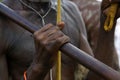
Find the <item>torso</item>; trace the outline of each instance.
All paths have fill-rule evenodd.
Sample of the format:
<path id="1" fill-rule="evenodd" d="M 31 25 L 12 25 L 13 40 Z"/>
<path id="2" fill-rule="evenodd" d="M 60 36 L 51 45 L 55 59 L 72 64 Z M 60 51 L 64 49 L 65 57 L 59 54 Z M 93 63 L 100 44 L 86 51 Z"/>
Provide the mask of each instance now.
<path id="1" fill-rule="evenodd" d="M 34 41 L 34 40 L 31 33 L 25 30 L 16 24 L 12 22 L 6 18 L 6 20 L 8 23 L 9 24 L 5 24 L 6 30 L 4 31 L 6 31 L 4 35 L 5 35 L 5 38 L 3 38 L 7 41 L 5 42 L 6 46 L 6 49 L 4 50 L 7 50 L 6 55 L 7 55 L 8 67 L 9 67 L 8 69 L 10 73 L 10 76 L 12 76 L 13 80 L 20 80 L 20 78 L 23 74 L 24 71 L 29 67 L 31 63 L 35 52 Z M 64 21 L 66 26 L 65 27 L 63 30 L 63 32 L 71 38 L 71 43 L 78 47 L 79 47 L 79 30 L 73 26 L 75 26 L 74 20 L 69 16 L 71 15 L 64 15 L 67 16 L 63 18 Z M 28 20 L 32 23 L 39 27 L 39 28 L 43 27 L 41 26 L 42 22 L 41 24 L 41 19 L 37 14 L 30 10 L 27 11 L 21 10 L 19 11 L 15 11 L 18 13 Z M 55 24 L 56 22 L 56 12 L 55 10 L 51 10 L 49 14 L 45 17 L 45 21 L 46 25 L 47 23 L 51 23 Z M 66 58 L 64 54 L 63 56 L 63 65 L 64 64 L 68 63 L 68 65 L 74 65 L 75 63 L 73 60 L 74 64 L 70 63 L 67 62 L 71 62 L 71 60 L 67 57 Z M 67 60 L 64 60 L 65 59 L 67 58 Z M 69 79 L 72 80 L 74 79 Z"/>

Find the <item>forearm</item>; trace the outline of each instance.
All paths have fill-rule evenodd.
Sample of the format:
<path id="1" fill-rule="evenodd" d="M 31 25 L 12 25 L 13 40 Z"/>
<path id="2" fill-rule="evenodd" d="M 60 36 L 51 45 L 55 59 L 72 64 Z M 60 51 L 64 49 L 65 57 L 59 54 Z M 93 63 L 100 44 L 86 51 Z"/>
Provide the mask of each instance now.
<path id="1" fill-rule="evenodd" d="M 37 51 L 37 54 L 39 54 L 35 56 L 32 63 L 28 69 L 27 68 L 26 74 L 27 80 L 44 80 L 45 76 L 46 76 L 50 69 L 50 67 L 51 69 L 54 63 L 53 59 L 52 61 L 51 58 L 51 54 L 47 51 L 43 50 L 45 49 L 41 49 Z M 41 55 L 39 55 L 40 52 Z M 46 54 L 48 55 L 45 55 Z"/>
<path id="2" fill-rule="evenodd" d="M 30 80 L 43 80 L 45 76 L 45 75 L 47 72 L 47 70 L 44 70 L 41 66 L 39 70 L 38 69 L 37 65 L 36 67 L 31 67 L 33 68 L 28 69 L 26 73 L 27 73 L 27 79 Z"/>
<path id="3" fill-rule="evenodd" d="M 39 64 L 35 65 L 31 65 L 26 72 L 26 76 L 27 80 L 44 80 L 45 77 L 48 72 L 49 72 L 50 68 L 48 66 L 44 66 Z"/>
<path id="4" fill-rule="evenodd" d="M 52 68 L 54 65 L 56 61 L 55 60 L 56 56 L 57 58 L 57 53 L 59 49 L 61 46 L 62 45 L 70 40 L 69 39 L 69 38 L 61 32 L 59 28 L 57 27 L 59 26 L 55 26 L 51 24 L 48 24 L 46 25 L 42 28 L 34 33 L 34 37 L 35 43 L 36 52 L 32 63 L 31 65 L 26 72 L 27 78 L 27 80 L 44 80 L 45 77 L 48 72 L 49 72 L 50 68 Z"/>

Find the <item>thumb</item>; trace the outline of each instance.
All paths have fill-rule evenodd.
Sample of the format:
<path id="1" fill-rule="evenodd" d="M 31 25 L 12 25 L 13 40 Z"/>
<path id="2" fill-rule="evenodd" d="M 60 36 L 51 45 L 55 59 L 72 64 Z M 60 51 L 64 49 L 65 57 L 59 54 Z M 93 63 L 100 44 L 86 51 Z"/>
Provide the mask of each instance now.
<path id="1" fill-rule="evenodd" d="M 59 22 L 57 25 L 60 29 L 61 30 L 64 28 L 65 24 L 64 22 Z"/>

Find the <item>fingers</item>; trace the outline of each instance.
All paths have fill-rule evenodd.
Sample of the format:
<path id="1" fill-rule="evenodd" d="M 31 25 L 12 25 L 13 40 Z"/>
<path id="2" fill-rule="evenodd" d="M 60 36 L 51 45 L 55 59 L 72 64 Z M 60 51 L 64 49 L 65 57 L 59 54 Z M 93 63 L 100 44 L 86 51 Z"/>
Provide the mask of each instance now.
<path id="1" fill-rule="evenodd" d="M 48 38 L 48 37 L 53 35 L 53 38 L 57 38 L 58 37 L 54 35 L 59 35 L 61 33 L 57 33 L 61 30 L 59 29 L 63 29 L 64 25 L 64 22 L 62 22 L 58 24 L 57 23 L 58 27 L 56 26 L 51 25 L 53 24 L 48 24 L 46 25 L 42 28 L 35 32 L 34 35 L 35 36 L 37 40 L 44 40 Z"/>
<path id="2" fill-rule="evenodd" d="M 58 50 L 60 46 L 70 40 L 69 39 L 67 36 L 66 36 L 61 32 L 59 27 L 63 28 L 64 24 L 63 22 L 62 22 L 57 25 L 60 27 L 54 26 L 51 24 L 49 24 L 45 26 L 39 30 L 34 33 L 34 37 L 36 42 L 38 43 L 36 44 L 40 44 L 37 46 L 41 45 L 45 47 L 46 47 L 46 49 L 50 51 L 54 51 Z M 55 49 L 57 50 L 54 50 Z"/>
<path id="3" fill-rule="evenodd" d="M 58 52 L 58 51 L 62 45 L 70 41 L 69 37 L 68 37 L 64 35 L 62 35 L 62 36 L 52 40 L 46 40 L 46 45 L 45 43 L 47 51 L 51 52 L 49 53 L 54 53 Z"/>
<path id="4" fill-rule="evenodd" d="M 45 42 L 47 40 L 52 37 L 52 39 L 51 40 L 56 38 L 58 37 L 53 35 L 57 35 L 60 30 L 59 28 L 50 24 L 49 24 L 45 26 L 39 30 L 34 33 L 34 36 L 37 41 Z"/>
<path id="5" fill-rule="evenodd" d="M 45 32 L 46 31 L 53 26 L 52 24 L 48 24 L 43 27 L 45 28 L 42 28 L 35 32 L 34 35 L 40 34 L 40 32 Z"/>

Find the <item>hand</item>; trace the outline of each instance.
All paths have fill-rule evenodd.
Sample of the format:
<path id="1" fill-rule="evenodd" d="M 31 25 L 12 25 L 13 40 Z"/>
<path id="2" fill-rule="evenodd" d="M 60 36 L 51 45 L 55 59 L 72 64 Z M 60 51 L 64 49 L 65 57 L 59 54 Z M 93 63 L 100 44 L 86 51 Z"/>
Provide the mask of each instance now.
<path id="1" fill-rule="evenodd" d="M 27 80 L 43 80 L 45 76 L 53 65 L 54 65 L 56 60 L 57 56 L 56 56 L 58 51 L 61 46 L 69 41 L 69 38 L 60 31 L 60 29 L 62 29 L 64 25 L 65 24 L 61 23 L 59 24 L 57 25 L 59 26 L 55 26 L 51 24 L 48 24 L 43 27 L 39 30 L 34 33 L 34 38 L 35 42 L 36 52 L 35 56 L 33 60 L 33 62 L 27 71 Z"/>
<path id="2" fill-rule="evenodd" d="M 60 24 L 57 25 L 59 26 L 53 26 L 52 24 L 48 24 L 39 30 L 34 33 L 35 44 L 36 48 L 36 53 L 35 62 L 39 64 L 42 64 L 43 66 L 47 66 L 51 68 L 54 64 L 55 62 L 56 55 L 60 47 L 64 44 L 69 41 L 69 38 L 60 31 L 59 27 L 62 28 L 63 24 L 64 23 L 60 23 Z"/>

